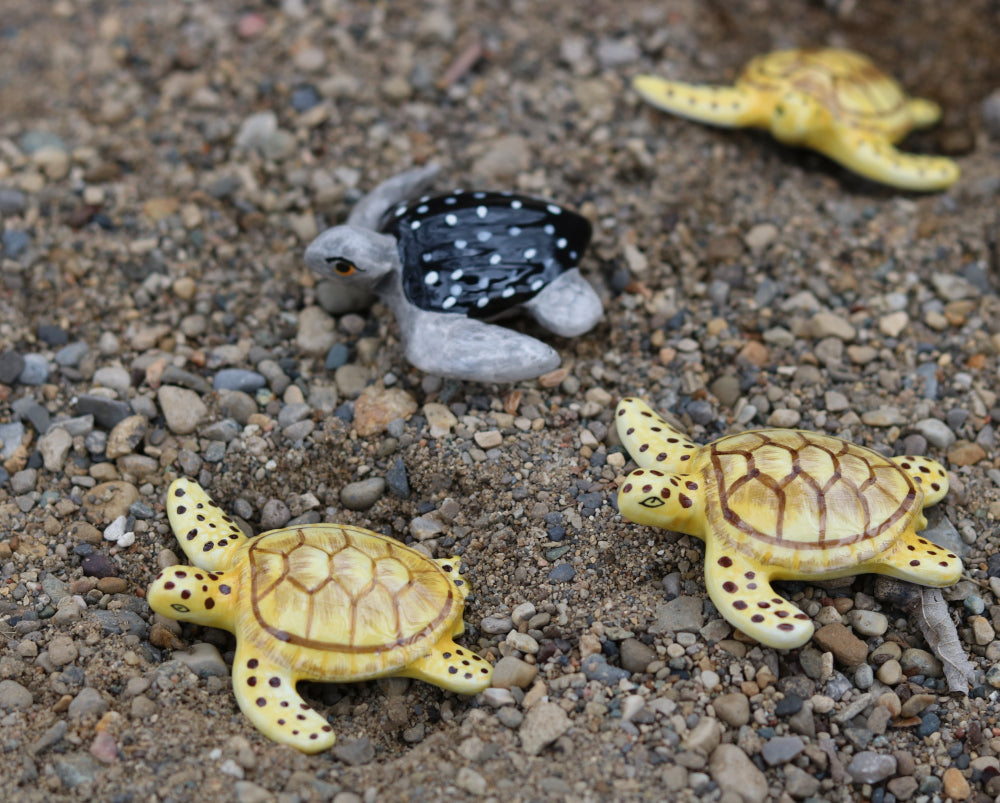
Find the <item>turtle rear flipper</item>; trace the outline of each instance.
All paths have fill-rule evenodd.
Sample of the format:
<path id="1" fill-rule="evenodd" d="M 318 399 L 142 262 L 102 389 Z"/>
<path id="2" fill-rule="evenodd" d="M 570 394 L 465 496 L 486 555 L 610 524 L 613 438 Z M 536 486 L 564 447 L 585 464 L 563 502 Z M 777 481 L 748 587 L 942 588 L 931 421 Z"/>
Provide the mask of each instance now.
<path id="1" fill-rule="evenodd" d="M 940 463 L 924 456 L 911 455 L 892 458 L 907 473 L 921 489 L 924 495 L 923 504 L 925 508 L 942 500 L 949 490 L 949 482 L 946 470 Z"/>
<path id="2" fill-rule="evenodd" d="M 599 296 L 577 269 L 573 268 L 560 275 L 523 305 L 540 324 L 550 331 L 562 337 L 575 337 L 584 333 L 596 325 L 603 313 L 603 307 Z"/>
<path id="3" fill-rule="evenodd" d="M 651 75 L 639 75 L 632 80 L 633 87 L 646 101 L 660 109 L 694 120 L 722 127 L 766 126 L 767 118 L 755 93 L 743 87 L 691 84 L 667 80 Z"/>
<path id="4" fill-rule="evenodd" d="M 333 729 L 322 716 L 305 703 L 296 690 L 295 681 L 286 668 L 271 661 L 264 652 L 258 652 L 239 642 L 234 658 L 233 669 L 234 691 L 239 707 L 256 728 L 269 738 L 308 753 L 316 753 L 330 748 L 336 739 Z"/>
<path id="5" fill-rule="evenodd" d="M 959 179 L 960 171 L 955 161 L 947 158 L 910 154 L 900 151 L 883 139 L 868 136 L 861 132 L 843 129 L 809 140 L 810 146 L 847 168 L 869 179 L 907 190 L 918 191 L 933 191 L 945 189 Z"/>
<path id="6" fill-rule="evenodd" d="M 488 662 L 472 651 L 458 645 L 448 637 L 438 642 L 426 656 L 409 664 L 397 675 L 424 681 L 461 694 L 475 694 L 489 687 L 492 677 L 492 668 Z"/>
<path id="7" fill-rule="evenodd" d="M 794 605 L 777 594 L 770 584 L 770 578 L 759 564 L 751 562 L 736 550 L 726 550 L 720 538 L 706 540 L 706 559 L 705 574 L 708 593 L 716 607 L 728 622 L 748 635 L 769 646 L 788 649 L 802 646 L 811 638 L 814 628 L 810 618 Z"/>
<path id="8" fill-rule="evenodd" d="M 871 571 L 928 586 L 945 587 L 958 583 L 962 573 L 962 564 L 958 556 L 947 549 L 917 535 L 911 531 L 903 534 L 895 548 L 890 553 L 881 556 L 874 562 Z"/>
<path id="9" fill-rule="evenodd" d="M 170 485 L 167 496 L 167 509 L 170 526 L 187 555 L 196 566 L 211 571 L 220 571 L 230 568 L 234 553 L 246 542 L 246 535 L 234 521 L 220 509 L 207 493 L 196 483 L 186 478 L 179 478 Z"/>

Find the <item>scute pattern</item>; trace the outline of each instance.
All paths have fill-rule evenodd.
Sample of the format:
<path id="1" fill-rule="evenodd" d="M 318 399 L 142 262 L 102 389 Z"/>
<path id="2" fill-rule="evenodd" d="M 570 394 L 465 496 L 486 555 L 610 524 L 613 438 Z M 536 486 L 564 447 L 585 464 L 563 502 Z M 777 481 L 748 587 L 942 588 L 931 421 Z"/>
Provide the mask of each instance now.
<path id="1" fill-rule="evenodd" d="M 446 578 L 430 563 L 412 567 L 394 556 L 390 542 L 371 543 L 373 538 L 361 543 L 347 530 L 327 527 L 323 538 L 309 537 L 302 530 L 282 531 L 262 536 L 251 543 L 248 554 L 252 573 L 251 596 L 254 614 L 260 626 L 277 638 L 299 646 L 349 653 L 385 651 L 410 644 L 426 636 L 452 615 L 456 601 Z"/>
<path id="2" fill-rule="evenodd" d="M 719 491 L 720 503 L 726 520 L 750 536 L 770 544 L 809 549 L 820 549 L 848 545 L 877 536 L 914 510 L 918 495 L 911 480 L 895 463 L 874 452 L 834 438 L 802 431 L 771 430 L 746 433 L 722 439 L 711 445 L 711 461 Z"/>

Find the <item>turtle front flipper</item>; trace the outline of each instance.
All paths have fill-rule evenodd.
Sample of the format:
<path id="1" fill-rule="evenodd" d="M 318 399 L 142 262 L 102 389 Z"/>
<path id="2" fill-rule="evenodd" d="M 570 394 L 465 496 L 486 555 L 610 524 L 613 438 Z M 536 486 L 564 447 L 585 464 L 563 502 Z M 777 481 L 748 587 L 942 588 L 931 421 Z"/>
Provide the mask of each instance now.
<path id="1" fill-rule="evenodd" d="M 667 80 L 653 75 L 638 75 L 632 81 L 633 87 L 644 100 L 660 109 L 697 121 L 722 127 L 762 126 L 766 118 L 757 93 L 746 87 L 736 87 L 690 84 Z"/>
<path id="2" fill-rule="evenodd" d="M 233 681 L 234 691 L 239 707 L 256 728 L 268 738 L 307 753 L 316 753 L 327 749 L 334 744 L 336 737 L 330 724 L 306 703 L 296 691 L 294 679 L 286 667 L 274 663 L 264 653 L 250 649 L 241 642 L 237 645 L 233 666 Z"/>
<path id="3" fill-rule="evenodd" d="M 927 507 L 933 505 L 942 500 L 949 490 L 949 482 L 946 470 L 943 465 L 929 458 L 921 456 L 908 455 L 892 458 L 914 481 L 922 490 L 924 495 L 923 506 Z"/>
<path id="4" fill-rule="evenodd" d="M 492 667 L 487 661 L 475 653 L 457 644 L 449 638 L 442 638 L 428 654 L 406 666 L 398 675 L 423 681 L 462 694 L 476 694 L 489 687 L 492 677 Z"/>
<path id="5" fill-rule="evenodd" d="M 186 478 L 179 478 L 170 485 L 167 496 L 168 520 L 175 536 L 188 556 L 196 566 L 211 571 L 219 571 L 230 568 L 234 554 L 245 541 L 246 536 L 236 523 L 221 510 L 198 483 Z"/>
<path id="6" fill-rule="evenodd" d="M 869 179 L 902 189 L 916 191 L 933 191 L 946 189 L 960 177 L 960 170 L 953 160 L 946 158 L 908 154 L 898 150 L 884 138 L 876 137 L 860 131 L 839 129 L 810 139 L 810 146 L 852 171 Z"/>
<path id="7" fill-rule="evenodd" d="M 700 447 L 654 412 L 646 403 L 636 398 L 623 398 L 616 408 L 616 428 L 620 439 L 636 463 L 645 468 L 655 468 L 664 472 L 678 472 L 685 473 L 689 471 L 694 457 Z"/>
<path id="8" fill-rule="evenodd" d="M 705 579 L 710 598 L 723 617 L 732 625 L 763 644 L 776 648 L 787 649 L 803 646 L 811 637 L 814 629 L 810 618 L 789 601 L 778 595 L 772 587 L 765 567 L 748 559 L 736 550 L 728 549 L 720 539 L 709 537 L 706 542 Z"/>
<path id="9" fill-rule="evenodd" d="M 870 571 L 890 576 L 927 586 L 944 587 L 956 584 L 962 575 L 963 566 L 960 558 L 948 550 L 910 531 L 903 534 L 893 549 L 889 553 L 881 555 L 874 561 Z"/>
<path id="10" fill-rule="evenodd" d="M 424 166 L 412 168 L 394 176 L 379 184 L 359 201 L 352 210 L 346 222 L 349 225 L 375 230 L 380 219 L 387 210 L 396 204 L 418 195 L 429 187 L 440 169 L 438 164 L 432 163 Z"/>
<path id="11" fill-rule="evenodd" d="M 428 373 L 455 379 L 483 382 L 512 382 L 536 377 L 555 369 L 560 365 L 560 356 L 553 348 L 530 336 L 460 315 L 413 310 L 405 321 L 401 320 L 408 360 L 418 368 Z"/>

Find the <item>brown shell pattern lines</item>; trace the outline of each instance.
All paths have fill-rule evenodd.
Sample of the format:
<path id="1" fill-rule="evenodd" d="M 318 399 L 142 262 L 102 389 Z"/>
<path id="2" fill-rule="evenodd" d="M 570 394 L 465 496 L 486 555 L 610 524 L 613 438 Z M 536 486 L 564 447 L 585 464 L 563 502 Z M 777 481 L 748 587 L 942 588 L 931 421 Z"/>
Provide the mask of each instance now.
<path id="1" fill-rule="evenodd" d="M 855 118 L 859 124 L 867 119 L 876 122 L 881 118 L 898 113 L 905 106 L 906 96 L 895 80 L 881 71 L 869 61 L 854 54 L 840 52 L 833 54 L 823 51 L 799 51 L 795 56 L 786 58 L 762 57 L 747 73 L 744 80 L 748 84 L 769 92 L 791 86 L 815 98 L 837 116 Z"/>
<path id="2" fill-rule="evenodd" d="M 918 505 L 919 495 L 910 479 L 896 464 L 874 452 L 837 439 L 799 431 L 757 431 L 724 438 L 711 446 L 711 465 L 715 475 L 722 515 L 728 523 L 747 535 L 772 545 L 801 549 L 826 549 L 859 543 L 882 534 L 906 516 L 912 516 Z"/>
<path id="3" fill-rule="evenodd" d="M 283 642 L 312 649 L 357 654 L 372 654 L 407 646 L 429 635 L 455 614 L 458 602 L 451 584 L 435 563 L 410 553 L 406 547 L 372 535 L 360 537 L 341 528 L 325 527 L 320 534 L 314 527 L 307 538 L 303 528 L 265 536 L 252 543 L 248 553 L 251 575 L 251 600 L 255 620 L 264 631 Z"/>

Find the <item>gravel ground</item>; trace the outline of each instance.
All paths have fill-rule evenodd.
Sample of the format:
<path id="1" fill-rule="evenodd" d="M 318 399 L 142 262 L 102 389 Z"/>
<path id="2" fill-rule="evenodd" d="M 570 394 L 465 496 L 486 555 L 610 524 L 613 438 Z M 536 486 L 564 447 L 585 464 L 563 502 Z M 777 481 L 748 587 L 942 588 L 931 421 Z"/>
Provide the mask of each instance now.
<path id="1" fill-rule="evenodd" d="M 1000 65 L 995 2 L 961 4 L 814 2 L 368 3 L 343 0 L 189 3 L 4 0 L 0 21 L 0 780 L 6 800 L 199 801 L 524 800 L 919 801 L 999 799 L 1000 466 L 995 455 L 1000 331 L 997 248 L 1000 181 Z M 824 630 L 803 649 L 777 653 L 735 634 L 705 598 L 700 541 L 623 523 L 614 506 L 616 485 L 630 466 L 610 427 L 615 402 L 630 393 L 674 414 L 697 441 L 761 425 L 801 426 L 837 434 L 889 454 L 925 453 L 948 464 L 953 490 L 931 515 L 930 535 L 965 557 L 966 579 L 945 594 L 961 645 L 978 671 L 969 697 L 948 695 L 941 669 L 894 588 L 870 578 L 782 587 Z M 342 521 L 386 532 L 438 555 L 461 554 L 473 589 L 464 641 L 496 664 L 497 687 L 470 701 L 415 682 L 312 686 L 304 690 L 340 736 L 333 750 L 310 758 L 266 741 L 241 717 L 229 688 L 230 635 L 151 616 L 143 589 L 179 553 L 162 508 L 167 484 L 185 473 L 256 531 L 295 522 Z M 606 301 L 606 320 L 582 339 L 553 342 L 565 357 L 557 373 L 509 388 L 445 382 L 407 367 L 388 310 L 337 294 L 303 269 L 303 247 L 379 180 L 431 158 L 443 163 L 442 184 L 535 192 L 583 210 L 596 230 L 582 269 Z M 943 126 L 910 138 L 910 149 L 954 155 L 965 177 L 946 194 L 905 195 L 851 177 L 819 156 L 781 148 L 760 133 L 716 131 L 646 109 L 626 87 L 635 71 L 722 82 L 758 51 L 794 44 L 853 45 L 947 108 Z"/>

